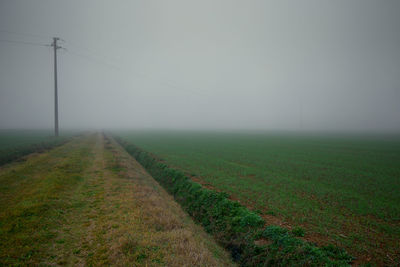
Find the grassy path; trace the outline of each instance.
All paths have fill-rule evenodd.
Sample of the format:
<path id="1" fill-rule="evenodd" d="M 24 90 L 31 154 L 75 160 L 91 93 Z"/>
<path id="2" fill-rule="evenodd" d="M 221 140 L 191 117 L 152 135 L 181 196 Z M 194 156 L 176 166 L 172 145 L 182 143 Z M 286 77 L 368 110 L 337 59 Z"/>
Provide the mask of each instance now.
<path id="1" fill-rule="evenodd" d="M 105 139 L 100 133 L 77 138 L 70 142 L 49 152 L 29 157 L 26 162 L 17 162 L 0 167 L 0 265 L 81 265 L 158 266 L 211 266 L 232 265 L 229 257 L 200 227 L 196 226 L 165 191 L 146 173 L 144 169 L 121 148 L 111 140 Z"/>

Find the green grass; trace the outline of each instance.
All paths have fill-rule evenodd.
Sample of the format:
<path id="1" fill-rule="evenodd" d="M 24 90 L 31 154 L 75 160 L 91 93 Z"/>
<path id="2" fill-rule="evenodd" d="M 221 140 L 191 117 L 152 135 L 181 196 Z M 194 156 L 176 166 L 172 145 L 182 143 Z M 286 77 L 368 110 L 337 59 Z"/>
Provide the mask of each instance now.
<path id="1" fill-rule="evenodd" d="M 30 265 L 37 265 L 38 259 L 45 258 L 52 262 L 52 256 L 46 254 L 53 243 L 62 244 L 66 241 L 59 237 L 59 225 L 64 225 L 69 220 L 68 211 L 71 207 L 69 202 L 63 201 L 65 197 L 64 193 L 69 190 L 74 190 L 82 181 L 81 173 L 88 163 L 90 145 L 86 144 L 79 150 L 75 150 L 76 143 L 65 148 L 61 147 L 52 151 L 51 157 L 44 154 L 21 164 L 10 165 L 0 171 L 0 265 L 13 265 L 17 266 Z"/>
<path id="2" fill-rule="evenodd" d="M 80 136 L 56 148 L 29 156 L 26 160 L 11 163 L 0 167 L 0 266 L 156 266 L 233 266 L 230 257 L 217 243 L 189 218 L 172 199 L 123 149 L 100 134 Z"/>
<path id="3" fill-rule="evenodd" d="M 152 155 L 121 139 L 117 138 L 121 145 L 143 165 L 147 170 L 181 205 L 190 215 L 218 240 L 218 242 L 231 252 L 233 259 L 243 266 L 348 266 L 353 259 L 350 255 L 343 250 L 332 245 L 319 247 L 312 243 L 304 241 L 295 237 L 296 233 L 278 226 L 269 226 L 265 228 L 263 219 L 257 214 L 248 210 L 237 202 L 228 199 L 226 193 L 217 192 L 203 187 L 180 172 L 155 159 Z"/>
<path id="4" fill-rule="evenodd" d="M 322 243 L 333 242 L 362 257 L 361 261 L 368 261 L 369 256 L 376 263 L 391 263 L 400 257 L 399 247 L 400 231 L 400 139 L 395 137 L 387 138 L 382 137 L 303 135 L 252 133 L 141 132 L 120 132 L 119 136 L 164 160 L 168 165 L 179 169 L 192 176 L 196 176 L 202 183 L 227 193 L 244 204 L 266 215 L 274 214 L 294 227 L 302 227 L 305 231 L 305 237 Z"/>

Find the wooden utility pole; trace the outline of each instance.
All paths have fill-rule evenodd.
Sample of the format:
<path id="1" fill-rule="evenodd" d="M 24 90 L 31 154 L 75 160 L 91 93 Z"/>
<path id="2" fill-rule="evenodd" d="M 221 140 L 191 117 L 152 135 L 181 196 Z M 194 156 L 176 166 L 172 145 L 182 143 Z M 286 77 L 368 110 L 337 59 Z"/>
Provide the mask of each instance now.
<path id="1" fill-rule="evenodd" d="M 54 50 L 54 98 L 54 112 L 55 126 L 54 131 L 55 129 L 55 136 L 58 137 L 59 135 L 58 116 L 58 96 L 57 77 L 57 49 L 62 48 L 56 44 L 59 39 L 59 38 L 55 37 L 54 36 L 52 45 Z"/>

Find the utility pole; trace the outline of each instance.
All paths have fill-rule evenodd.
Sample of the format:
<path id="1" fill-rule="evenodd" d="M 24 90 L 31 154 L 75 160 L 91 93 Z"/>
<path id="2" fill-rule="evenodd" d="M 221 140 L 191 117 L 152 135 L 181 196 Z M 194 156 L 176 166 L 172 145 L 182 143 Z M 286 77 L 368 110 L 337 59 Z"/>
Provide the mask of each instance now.
<path id="1" fill-rule="evenodd" d="M 55 132 L 55 136 L 57 137 L 59 136 L 58 117 L 58 96 L 57 77 L 57 49 L 60 49 L 61 47 L 57 45 L 57 41 L 60 39 L 54 36 L 52 46 L 54 50 L 54 109 L 55 129 L 54 127 Z"/>

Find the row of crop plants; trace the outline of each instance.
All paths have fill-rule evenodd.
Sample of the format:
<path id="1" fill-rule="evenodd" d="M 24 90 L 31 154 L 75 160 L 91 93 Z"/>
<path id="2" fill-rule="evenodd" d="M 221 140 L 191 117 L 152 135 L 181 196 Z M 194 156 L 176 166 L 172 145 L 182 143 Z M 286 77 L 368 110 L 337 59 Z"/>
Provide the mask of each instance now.
<path id="1" fill-rule="evenodd" d="M 118 137 L 114 137 L 119 144 L 140 163 L 144 166 L 147 170 L 175 199 L 189 214 L 193 219 L 204 227 L 206 231 L 212 234 L 219 243 L 231 252 L 233 259 L 243 266 L 349 266 L 354 259 L 342 249 L 332 245 L 321 247 L 297 238 L 294 233 L 278 226 L 265 226 L 266 222 L 257 214 L 236 202 L 229 199 L 227 194 L 207 189 L 196 183 L 179 171 L 169 167 L 152 155 Z"/>
<path id="2" fill-rule="evenodd" d="M 5 164 L 16 160 L 21 158 L 26 155 L 33 153 L 38 153 L 43 152 L 50 149 L 63 144 L 70 140 L 70 137 L 59 137 L 57 138 L 51 138 L 48 140 L 37 143 L 27 145 L 17 146 L 0 150 L 0 166 Z"/>

